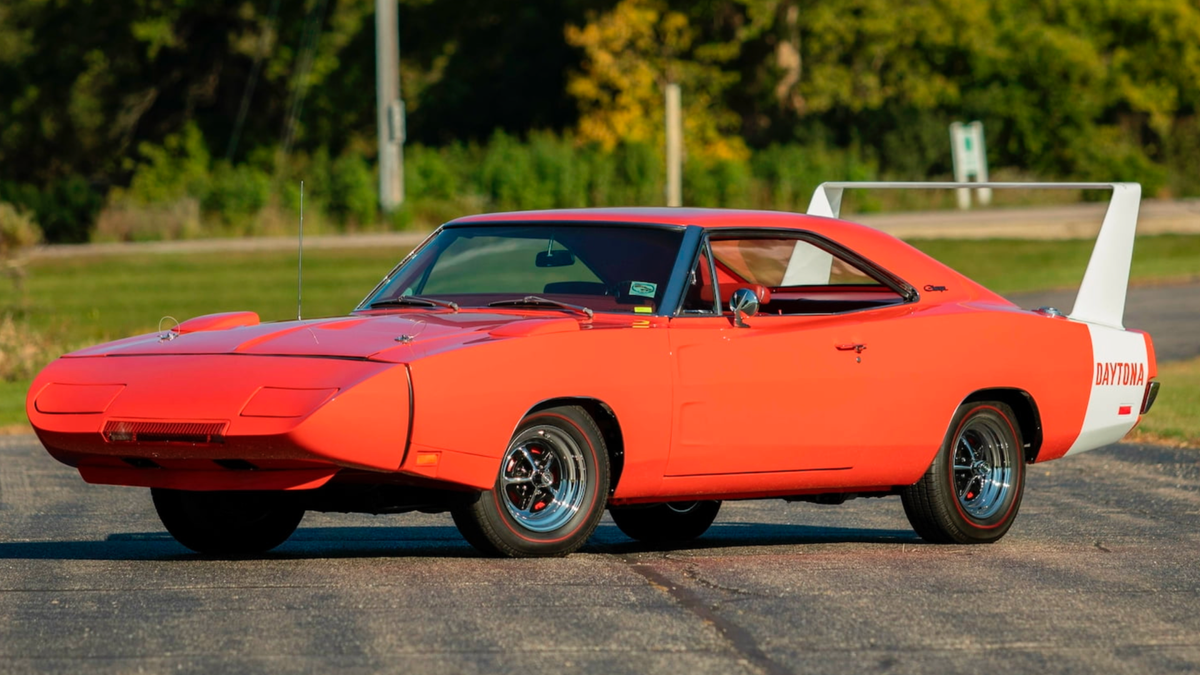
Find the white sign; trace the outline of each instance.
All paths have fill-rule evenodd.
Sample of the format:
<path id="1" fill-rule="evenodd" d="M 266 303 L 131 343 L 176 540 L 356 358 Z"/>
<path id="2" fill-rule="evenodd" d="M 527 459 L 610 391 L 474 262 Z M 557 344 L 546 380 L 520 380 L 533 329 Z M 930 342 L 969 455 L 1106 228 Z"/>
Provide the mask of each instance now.
<path id="1" fill-rule="evenodd" d="M 968 182 L 973 179 L 977 182 L 988 182 L 988 173 L 985 142 L 982 122 L 974 121 L 968 124 L 955 122 L 950 125 L 950 131 L 955 178 L 956 182 Z M 968 209 L 970 205 L 970 190 L 958 190 L 958 204 L 960 209 Z M 981 188 L 977 190 L 979 203 L 986 206 L 991 202 L 991 188 Z"/>

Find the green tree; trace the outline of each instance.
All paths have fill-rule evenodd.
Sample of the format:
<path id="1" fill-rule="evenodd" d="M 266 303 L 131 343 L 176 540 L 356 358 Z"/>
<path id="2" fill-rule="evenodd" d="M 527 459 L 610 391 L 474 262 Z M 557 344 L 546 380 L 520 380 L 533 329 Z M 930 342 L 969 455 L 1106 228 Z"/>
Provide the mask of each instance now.
<path id="1" fill-rule="evenodd" d="M 737 77 L 721 67 L 728 55 L 698 41 L 698 32 L 683 12 L 671 10 L 664 0 L 622 0 L 610 12 L 592 15 L 587 25 L 566 27 L 567 42 L 584 50 L 585 58 L 580 70 L 572 75 L 567 88 L 578 100 L 581 112 L 578 130 L 581 140 L 595 142 L 610 151 L 621 143 L 663 143 L 664 91 L 667 83 L 679 84 L 682 90 L 685 142 L 693 153 L 716 159 L 745 159 L 747 148 L 737 132 L 739 117 L 724 105 L 723 97 Z"/>

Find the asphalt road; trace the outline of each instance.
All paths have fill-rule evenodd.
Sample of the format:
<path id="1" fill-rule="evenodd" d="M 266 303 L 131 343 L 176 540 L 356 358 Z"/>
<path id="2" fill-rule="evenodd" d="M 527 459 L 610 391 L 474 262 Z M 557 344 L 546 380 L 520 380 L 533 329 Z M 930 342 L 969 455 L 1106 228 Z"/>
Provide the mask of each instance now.
<path id="1" fill-rule="evenodd" d="M 73 471 L 49 459 L 30 436 L 0 437 L 0 673 L 264 672 L 545 673 L 932 673 L 1097 673 L 1196 672 L 1200 667 L 1200 468 L 1196 451 L 1121 445 L 1031 469 L 1024 507 L 1013 532 L 995 546 L 925 546 L 909 529 L 897 499 L 862 500 L 835 507 L 767 501 L 727 504 L 713 529 L 691 546 L 657 551 L 628 542 L 607 519 L 584 551 L 560 560 L 509 561 L 479 558 L 459 539 L 447 515 L 372 516 L 308 515 L 294 539 L 262 559 L 228 561 L 199 558 L 174 543 L 159 526 L 145 490 L 84 485 Z"/>
<path id="2" fill-rule="evenodd" d="M 1187 359 L 1200 356 L 1200 283 L 1133 287 L 1128 290 L 1124 326 L 1148 331 L 1153 338 L 1157 360 L 1161 362 Z M 1073 289 L 1008 295 L 1008 299 L 1026 309 L 1035 309 L 1042 306 L 1051 306 L 1068 313 L 1072 310 L 1077 291 Z"/>

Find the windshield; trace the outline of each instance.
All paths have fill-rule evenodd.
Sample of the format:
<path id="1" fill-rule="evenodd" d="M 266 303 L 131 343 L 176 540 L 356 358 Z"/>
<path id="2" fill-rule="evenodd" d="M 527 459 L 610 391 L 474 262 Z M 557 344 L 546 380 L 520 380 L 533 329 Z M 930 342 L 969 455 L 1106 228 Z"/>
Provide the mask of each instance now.
<path id="1" fill-rule="evenodd" d="M 551 308 L 556 303 L 569 303 L 604 312 L 655 313 L 659 308 L 682 240 L 683 230 L 657 227 L 629 227 L 602 225 L 522 224 L 510 226 L 446 227 L 412 259 L 400 268 L 360 307 L 420 307 L 415 303 L 398 304 L 400 297 L 413 296 L 455 303 L 462 308 L 485 307 L 491 304 Z M 530 295 L 549 302 L 519 303 Z"/>

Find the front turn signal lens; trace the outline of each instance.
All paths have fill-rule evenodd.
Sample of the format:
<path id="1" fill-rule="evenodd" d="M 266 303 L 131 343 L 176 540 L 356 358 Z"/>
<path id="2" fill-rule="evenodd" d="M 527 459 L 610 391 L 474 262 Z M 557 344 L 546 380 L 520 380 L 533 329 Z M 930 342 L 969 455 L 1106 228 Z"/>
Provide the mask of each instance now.
<path id="1" fill-rule="evenodd" d="M 315 389 L 308 389 L 269 387 L 261 387 L 250 399 L 239 414 L 243 417 L 293 418 L 306 416 L 328 401 L 339 390 L 335 388 Z"/>
<path id="2" fill-rule="evenodd" d="M 46 414 L 97 414 L 105 412 L 121 391 L 125 388 L 125 384 L 69 384 L 53 383 L 42 389 L 33 405 L 37 411 Z"/>

